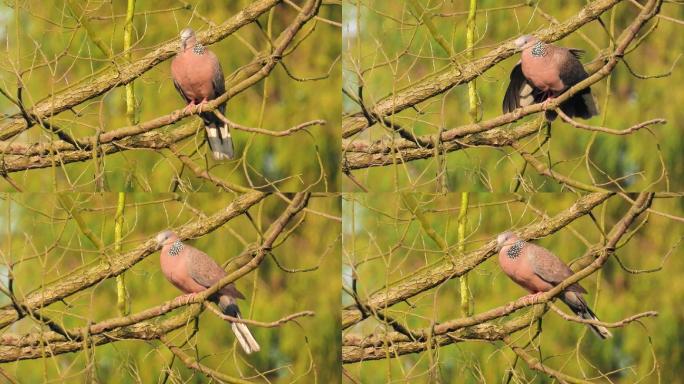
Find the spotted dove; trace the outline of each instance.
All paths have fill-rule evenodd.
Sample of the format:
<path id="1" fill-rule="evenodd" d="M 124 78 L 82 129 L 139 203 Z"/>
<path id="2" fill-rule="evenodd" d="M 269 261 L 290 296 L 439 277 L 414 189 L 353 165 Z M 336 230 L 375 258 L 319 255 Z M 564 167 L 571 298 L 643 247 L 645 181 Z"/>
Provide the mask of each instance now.
<path id="1" fill-rule="evenodd" d="M 499 249 L 499 262 L 502 269 L 513 281 L 532 293 L 531 298 L 551 289 L 573 274 L 573 272 L 567 265 L 551 252 L 544 248 L 534 244 L 526 242 L 511 232 L 504 232 L 497 237 L 497 249 Z M 576 315 L 583 319 L 594 320 L 599 320 L 581 295 L 588 292 L 578 283 L 574 283 L 564 290 L 559 297 Z M 595 334 L 604 339 L 612 336 L 608 329 L 599 325 L 587 324 Z"/>
<path id="2" fill-rule="evenodd" d="M 226 272 L 213 259 L 203 252 L 182 242 L 174 232 L 166 230 L 158 234 L 156 240 L 162 247 L 160 258 L 161 269 L 166 278 L 174 285 L 186 294 L 198 293 L 208 288 L 226 276 Z M 244 299 L 243 294 L 237 290 L 234 284 L 230 283 L 208 298 L 217 304 L 224 314 L 237 318 L 241 318 L 239 309 L 236 303 L 236 299 Z M 245 324 L 232 322 L 231 327 L 240 345 L 247 354 L 259 351 L 260 347 Z"/>
<path id="3" fill-rule="evenodd" d="M 204 122 L 209 145 L 215 160 L 232 159 L 234 155 L 231 135 L 227 125 L 212 112 L 201 112 L 202 104 L 214 99 L 226 92 L 223 72 L 220 63 L 215 54 L 196 41 L 195 32 L 190 28 L 186 28 L 181 31 L 180 38 L 180 51 L 173 60 L 171 66 L 171 71 L 176 89 L 188 104 L 187 108 L 200 108 L 200 115 Z M 226 102 L 217 107 L 221 113 L 225 116 Z"/>
<path id="4" fill-rule="evenodd" d="M 515 41 L 516 46 L 522 50 L 521 60 L 513 69 L 510 75 L 510 81 L 503 102 L 503 112 L 508 113 L 518 108 L 552 99 L 558 96 L 574 85 L 588 77 L 587 73 L 579 60 L 584 51 L 578 49 L 566 48 L 544 43 L 534 36 L 524 35 Z M 560 109 L 571 118 L 576 117 L 587 119 L 599 114 L 589 86 L 573 95 L 570 99 L 560 104 Z M 552 121 L 556 118 L 557 114 L 554 110 L 547 110 L 545 115 L 548 121 Z"/>

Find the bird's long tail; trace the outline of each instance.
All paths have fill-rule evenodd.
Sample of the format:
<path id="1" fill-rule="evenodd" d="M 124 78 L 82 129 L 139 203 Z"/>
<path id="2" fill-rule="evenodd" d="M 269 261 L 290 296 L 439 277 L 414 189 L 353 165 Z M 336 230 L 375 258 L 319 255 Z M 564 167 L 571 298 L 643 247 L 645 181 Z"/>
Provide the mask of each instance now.
<path id="1" fill-rule="evenodd" d="M 238 341 L 245 352 L 245 353 L 249 354 L 260 351 L 260 347 L 245 324 L 241 323 L 231 323 L 231 327 Z M 240 318 L 239 314 L 237 317 Z"/>
<path id="2" fill-rule="evenodd" d="M 591 93 L 590 87 L 585 89 L 575 94 L 571 98 L 560 105 L 560 109 L 570 118 L 579 117 L 584 119 L 588 119 L 594 116 L 598 115 L 598 109 Z M 558 115 L 554 110 L 547 110 L 545 114 L 547 121 L 554 121 Z M 546 96 L 543 97 L 541 101 L 537 101 L 537 96 L 535 96 L 535 102 L 541 102 L 545 100 Z"/>
<path id="3" fill-rule="evenodd" d="M 237 341 L 245 352 L 245 353 L 249 354 L 260 351 L 260 346 L 254 338 L 246 325 L 242 323 L 231 322 L 231 328 L 236 337 Z M 235 304 L 234 299 L 226 297 L 225 295 L 220 298 L 219 306 L 224 314 L 237 318 L 241 318 L 240 312 L 238 306 Z"/>
<path id="4" fill-rule="evenodd" d="M 218 161 L 223 160 L 229 160 L 234 157 L 234 153 L 232 139 L 228 126 L 223 122 L 219 124 L 212 123 L 205 126 L 209 146 L 211 150 L 213 158 Z"/>
<path id="5" fill-rule="evenodd" d="M 561 297 L 562 301 L 578 316 L 583 319 L 590 320 L 599 320 L 579 293 L 567 291 Z M 612 337 L 611 333 L 607 328 L 600 325 L 590 324 L 586 324 L 597 336 L 603 339 Z"/>
<path id="6" fill-rule="evenodd" d="M 598 108 L 594 99 L 588 87 L 586 92 L 579 92 L 583 100 L 586 111 L 587 118 L 598 115 L 599 113 Z"/>
<path id="7" fill-rule="evenodd" d="M 560 106 L 563 111 L 570 117 L 579 117 L 584 119 L 588 119 L 594 116 L 598 115 L 598 109 L 592 95 L 590 88 L 586 88 L 574 95 Z"/>

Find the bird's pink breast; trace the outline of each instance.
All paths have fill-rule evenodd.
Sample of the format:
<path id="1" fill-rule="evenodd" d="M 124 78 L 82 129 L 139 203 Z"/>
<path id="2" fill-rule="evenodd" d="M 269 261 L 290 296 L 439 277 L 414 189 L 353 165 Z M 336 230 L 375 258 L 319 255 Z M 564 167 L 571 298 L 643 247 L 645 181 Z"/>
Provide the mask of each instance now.
<path id="1" fill-rule="evenodd" d="M 215 69 L 213 61 L 207 57 L 208 53 L 201 55 L 194 54 L 190 51 L 186 51 L 177 55 L 173 61 L 171 67 L 172 76 L 179 85 L 187 97 L 199 103 L 204 99 L 212 100 L 214 94 L 213 83 L 213 78 Z"/>
<path id="2" fill-rule="evenodd" d="M 196 283 L 191 277 L 188 272 L 185 258 L 181 254 L 174 256 L 169 255 L 167 250 L 162 250 L 160 258 L 160 263 L 162 271 L 165 276 L 172 284 L 185 293 L 191 293 L 200 292 L 206 289 L 206 288 Z"/>
<path id="3" fill-rule="evenodd" d="M 530 292 L 534 293 L 547 291 L 552 288 L 552 285 L 537 276 L 533 269 L 531 261 L 527 259 L 528 255 L 524 252 L 514 259 L 506 255 L 511 246 L 505 246 L 499 253 L 499 262 L 502 269 L 512 280 Z"/>
<path id="4" fill-rule="evenodd" d="M 525 51 L 523 54 L 522 65 L 521 65 L 524 76 L 537 88 L 545 92 L 547 91 L 560 92 L 564 91 L 564 87 L 559 73 L 558 66 L 553 64 L 553 59 L 549 57 L 538 57 L 532 56 L 530 52 Z"/>

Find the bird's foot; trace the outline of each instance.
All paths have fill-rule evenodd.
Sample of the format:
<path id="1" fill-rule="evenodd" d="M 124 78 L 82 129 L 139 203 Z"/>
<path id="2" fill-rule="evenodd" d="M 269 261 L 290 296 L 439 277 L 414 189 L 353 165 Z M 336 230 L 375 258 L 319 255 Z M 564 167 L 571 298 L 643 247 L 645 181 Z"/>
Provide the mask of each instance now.
<path id="1" fill-rule="evenodd" d="M 523 297 L 522 299 L 523 299 L 525 304 L 532 304 L 538 297 L 544 293 L 545 292 L 536 292 L 538 293 L 529 294 Z"/>
<path id="2" fill-rule="evenodd" d="M 183 110 L 183 113 L 193 112 L 193 108 L 194 110 L 197 106 L 194 101 L 193 99 Z"/>
<path id="3" fill-rule="evenodd" d="M 199 113 L 203 112 L 203 106 L 207 104 L 205 103 L 209 103 L 208 102 L 207 98 L 204 98 L 197 106 L 197 112 Z"/>
<path id="4" fill-rule="evenodd" d="M 547 110 L 548 108 L 548 104 L 554 100 L 556 98 L 552 95 L 550 95 L 542 102 L 542 106 L 544 110 Z"/>

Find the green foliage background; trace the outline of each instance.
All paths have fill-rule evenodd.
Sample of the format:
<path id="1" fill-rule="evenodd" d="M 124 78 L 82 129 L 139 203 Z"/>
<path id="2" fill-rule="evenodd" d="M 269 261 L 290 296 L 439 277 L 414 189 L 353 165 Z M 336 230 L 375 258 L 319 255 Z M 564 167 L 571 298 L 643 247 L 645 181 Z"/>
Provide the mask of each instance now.
<path id="1" fill-rule="evenodd" d="M 627 190 L 682 190 L 684 170 L 681 154 L 684 147 L 679 123 L 683 118 L 684 93 L 675 85 L 684 82 L 680 58 L 684 47 L 680 24 L 657 18 L 657 28 L 625 59 L 636 73 L 643 75 L 658 75 L 673 70 L 671 76 L 641 80 L 631 75 L 623 62 L 608 77 L 591 87 L 602 115 L 587 121 L 591 125 L 622 129 L 653 118 L 665 118 L 669 122 L 625 136 L 601 134 L 578 129 L 559 121 L 553 122 L 548 150 L 553 169 L 576 180 L 591 183 L 593 177 L 598 185 L 609 188 L 607 174 L 615 179 L 626 176 L 620 183 Z M 365 103 L 369 106 L 421 79 L 430 77 L 453 65 L 465 65 L 467 1 L 417 1 L 430 14 L 437 29 L 457 54 L 455 64 L 450 63 L 448 56 L 411 11 L 410 1 L 365 0 L 345 2 L 343 8 L 343 85 L 356 96 L 359 83 L 357 69 L 364 70 L 363 91 Z M 560 191 L 562 187 L 550 178 L 541 177 L 529 165 L 524 173 L 528 184 L 517 187 L 516 176 L 523 171 L 524 160 L 509 148 L 489 148 L 477 147 L 445 154 L 448 189 L 454 191 Z M 478 0 L 474 57 L 479 58 L 504 41 L 551 26 L 542 11 L 561 22 L 573 17 L 586 5 L 587 1 L 546 1 L 510 2 Z M 469 123 L 467 85 L 461 85 L 395 115 L 393 121 L 418 135 L 431 134 Z M 433 158 L 398 165 L 357 170 L 352 173 L 363 186 L 372 191 L 406 190 L 435 191 L 439 163 Z M 501 115 L 501 106 L 511 70 L 520 58 L 515 55 L 485 72 L 476 81 L 483 121 Z M 609 47 L 609 39 L 603 27 L 595 20 L 554 44 L 587 50 L 583 60 L 585 64 L 598 57 L 597 48 Z M 628 1 L 620 3 L 600 18 L 616 37 L 634 18 L 640 9 Z M 666 1 L 660 13 L 681 20 L 684 16 L 684 7 Z M 389 135 L 389 130 L 375 126 L 357 138 L 373 140 Z M 345 95 L 343 113 L 357 113 L 361 108 Z M 357 187 L 345 177 L 342 188 L 348 191 L 359 191 Z M 533 150 L 543 138 L 532 136 L 527 150 Z M 640 34 L 651 28 L 652 21 Z M 536 115 L 521 120 L 535 119 Z"/>
<path id="2" fill-rule="evenodd" d="M 627 268 L 638 270 L 663 267 L 654 273 L 627 274 L 612 256 L 600 271 L 580 282 L 588 290 L 587 301 L 601 320 L 609 322 L 618 321 L 638 313 L 654 310 L 660 314 L 612 331 L 615 337 L 602 342 L 583 325 L 567 322 L 551 310 L 543 316 L 541 336 L 536 341 L 540 346 L 544 364 L 576 377 L 598 377 L 597 370 L 608 373 L 613 383 L 655 382 L 683 383 L 681 362 L 684 358 L 684 333 L 679 325 L 684 321 L 681 300 L 684 295 L 682 248 L 683 230 L 681 225 L 661 216 L 650 214 L 631 237 L 625 235 L 616 254 Z M 421 229 L 419 224 L 405 208 L 400 195 L 378 194 L 348 194 L 343 201 L 343 285 L 351 288 L 351 265 L 356 265 L 357 287 L 361 300 L 387 284 L 408 276 L 448 257 Z M 432 383 L 427 371 L 433 363 L 436 374 L 445 383 L 502 383 L 516 356 L 503 342 L 465 341 L 437 349 L 431 360 L 426 352 L 404 355 L 397 359 L 370 361 L 345 365 L 344 369 L 364 383 L 397 382 Z M 514 230 L 540 220 L 533 207 L 550 217 L 571 206 L 578 196 L 568 193 L 543 193 L 527 196 L 500 194 L 470 193 L 465 252 L 472 251 L 495 239 L 496 235 L 506 230 Z M 462 317 L 458 279 L 453 279 L 388 309 L 385 313 L 412 329 L 429 327 L 433 321 L 438 323 Z M 528 294 L 500 271 L 497 256 L 493 256 L 468 274 L 476 314 L 505 304 Z M 553 252 L 569 264 L 587 251 L 587 244 L 598 244 L 601 239 L 597 224 L 587 215 L 552 235 L 535 241 Z M 449 245 L 454 258 L 461 257 L 457 251 L 457 220 L 460 194 L 437 196 L 417 194 L 416 198 L 430 225 Z M 625 214 L 630 204 L 615 196 L 591 212 L 606 233 Z M 526 362 L 518 361 L 512 382 L 552 383 L 550 378 L 528 368 Z M 684 212 L 684 201 L 680 197 L 654 200 L 652 209 L 681 217 Z M 385 325 L 371 318 L 346 330 L 344 334 L 357 335 L 382 334 Z M 534 324 L 529 328 L 512 335 L 517 345 L 524 345 L 536 328 Z M 344 294 L 342 306 L 353 304 L 353 298 Z M 530 310 L 526 309 L 508 316 L 515 317 Z M 569 313 L 564 304 L 557 302 L 558 307 Z M 653 372 L 656 363 L 660 374 Z"/>
<path id="3" fill-rule="evenodd" d="M 283 137 L 273 137 L 232 130 L 237 155 L 244 154 L 245 163 L 231 161 L 210 169 L 212 174 L 238 184 L 260 186 L 269 181 L 278 181 L 279 190 L 296 191 L 315 183 L 314 190 L 337 190 L 339 155 L 339 125 L 341 110 L 341 84 L 339 27 L 318 21 L 312 31 L 313 19 L 297 36 L 291 47 L 298 45 L 292 54 L 282 59 L 295 80 L 279 64 L 267 78 L 230 100 L 227 107 L 227 118 L 242 125 L 280 131 L 314 119 L 325 119 L 328 125 L 310 127 L 306 131 Z M 0 4 L 0 17 L 7 23 L 0 27 L 0 86 L 14 96 L 17 82 L 15 71 L 37 67 L 23 75 L 25 103 L 29 106 L 59 90 L 89 78 L 101 69 L 126 63 L 122 57 L 108 60 L 81 28 L 70 38 L 78 24 L 65 2 L 24 1 Z M 179 31 L 188 25 L 201 32 L 209 27 L 203 18 L 219 25 L 252 2 L 248 0 L 224 1 L 143 1 L 136 1 L 133 60 L 149 53 L 159 45 L 178 38 Z M 170 151 L 133 150 L 108 156 L 104 162 L 106 186 L 109 190 L 152 191 L 204 191 L 217 189 L 185 169 Z M 208 48 L 219 56 L 227 81 L 237 69 L 255 59 L 252 50 L 265 51 L 269 46 L 265 33 L 274 39 L 294 20 L 298 11 L 282 3 L 259 18 L 263 31 L 253 23 Z M 80 117 L 68 110 L 52 119 L 75 137 L 95 135 L 99 128 L 104 132 L 127 126 L 124 87 L 117 87 L 74 108 Z M 185 104 L 175 90 L 170 74 L 170 59 L 145 73 L 134 82 L 140 121 L 144 122 L 182 108 Z M 95 165 L 92 160 L 49 169 L 24 171 L 10 175 L 26 190 L 35 191 L 74 189 L 93 192 Z M 94 28 L 97 36 L 116 53 L 122 52 L 124 18 L 127 2 L 83 2 L 70 0 L 81 15 L 85 6 L 85 17 Z M 18 137 L 18 142 L 48 141 L 51 135 L 36 127 Z M 320 17 L 340 22 L 341 6 L 325 4 L 320 11 Z M 205 138 L 201 130 L 196 136 L 185 141 L 184 152 L 190 154 Z M 0 113 L 13 114 L 19 109 L 0 96 Z M 196 116 L 178 121 L 175 126 L 194 121 Z M 60 59 L 47 65 L 37 66 L 56 57 Z M 196 163 L 205 168 L 204 159 L 195 158 Z M 174 179 L 179 173 L 182 181 L 178 187 Z M 2 188 L 11 189 L 4 181 Z M 205 144 L 200 153 L 208 151 Z M 163 10 L 157 14 L 145 12 Z M 318 80 L 301 80 L 322 77 Z"/>
<path id="4" fill-rule="evenodd" d="M 255 271 L 237 281 L 236 286 L 248 299 L 238 302 L 245 318 L 270 322 L 300 311 L 312 310 L 316 317 L 305 317 L 275 328 L 250 327 L 262 351 L 247 357 L 236 343 L 229 325 L 207 310 L 200 315 L 199 332 L 189 345 L 197 348 L 197 357 L 192 349 L 185 351 L 205 365 L 229 375 L 251 377 L 263 371 L 263 378 L 255 378 L 254 382 L 288 383 L 298 378 L 304 382 L 339 382 L 340 230 L 339 222 L 309 212 L 303 223 L 273 252 L 281 266 L 288 269 L 317 268 L 313 271 L 290 273 L 284 271 L 268 256 Z M 19 298 L 66 274 L 92 264 L 107 262 L 60 207 L 55 194 L 4 195 L 0 201 L 1 253 L 3 265 L 13 263 L 15 293 Z M 95 348 L 93 360 L 97 380 L 115 383 L 160 383 L 166 373 L 170 375 L 167 382 L 208 382 L 207 378 L 187 368 L 177 360 L 170 366 L 172 354 L 158 341 L 123 340 Z M 197 215 L 210 215 L 229 204 L 233 198 L 226 195 L 206 194 L 179 195 L 173 194 L 128 194 L 125 215 L 122 252 L 126 252 L 155 236 L 159 231 L 197 220 Z M 40 312 L 70 328 L 119 316 L 116 305 L 116 282 L 111 278 L 67 298 L 64 303 L 54 303 Z M 81 383 L 87 381 L 86 354 L 82 351 L 41 359 L 2 364 L 2 369 L 23 383 L 50 382 Z M 161 273 L 157 251 L 125 273 L 132 314 L 157 305 L 182 294 Z M 257 230 L 243 214 L 203 237 L 188 242 L 223 264 L 244 250 L 247 244 L 258 241 Z M 113 256 L 114 215 L 117 199 L 116 194 L 82 194 L 66 196 L 74 200 L 89 229 L 107 245 L 109 254 Z M 262 232 L 282 213 L 287 203 L 275 196 L 270 196 L 249 211 Z M 308 208 L 339 217 L 339 197 L 312 197 Z M 24 318 L 2 332 L 17 334 L 39 331 L 40 327 L 30 319 Z M 170 334 L 172 342 L 179 346 L 194 329 L 192 323 Z M 0 305 L 7 305 L 10 301 L 3 294 Z M 285 232 L 275 244 L 285 239 Z M 179 309 L 165 316 L 178 314 Z M 8 272 L 3 266 L 3 277 Z"/>

